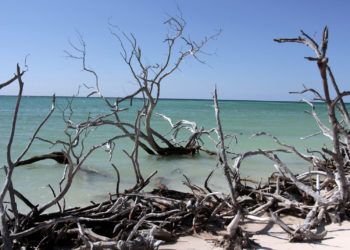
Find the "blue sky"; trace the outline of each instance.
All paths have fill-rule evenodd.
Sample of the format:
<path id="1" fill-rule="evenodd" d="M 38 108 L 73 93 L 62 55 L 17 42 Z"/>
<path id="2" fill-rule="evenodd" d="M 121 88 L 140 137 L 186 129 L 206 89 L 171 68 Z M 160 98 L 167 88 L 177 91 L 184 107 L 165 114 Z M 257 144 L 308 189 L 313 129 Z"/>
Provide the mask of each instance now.
<path id="1" fill-rule="evenodd" d="M 274 0 L 260 1 L 199 0 L 155 1 L 118 1 L 114 0 L 88 1 L 79 0 L 71 1 L 18 1 L 2 0 L 0 4 L 0 83 L 12 76 L 17 62 L 22 64 L 26 55 L 31 54 L 28 58 L 29 71 L 25 77 L 25 95 L 73 95 L 81 83 L 89 83 L 93 80 L 82 72 L 79 62 L 66 58 L 63 51 L 70 48 L 68 40 L 75 40 L 77 29 L 82 33 L 88 47 L 88 63 L 100 76 L 102 92 L 108 96 L 124 96 L 136 87 L 125 64 L 119 55 L 120 47 L 118 42 L 109 32 L 108 19 L 125 31 L 134 33 L 142 47 L 145 59 L 154 62 L 160 61 L 165 51 L 162 45 L 166 30 L 162 23 L 169 14 L 177 14 L 177 4 L 181 9 L 187 24 L 187 32 L 193 39 L 212 34 L 218 29 L 222 29 L 222 35 L 206 46 L 206 51 L 214 54 L 204 58 L 209 65 L 203 65 L 193 60 L 187 60 L 178 72 L 163 83 L 161 98 L 210 98 L 214 85 L 218 85 L 220 97 L 224 99 L 285 100 L 300 100 L 299 96 L 291 95 L 287 92 L 301 89 L 303 84 L 316 88 L 321 87 L 316 65 L 303 59 L 304 56 L 312 55 L 311 51 L 299 44 L 275 44 L 272 38 L 285 37 L 293 37 L 299 34 L 300 28 L 319 40 L 324 25 L 328 25 L 330 32 L 329 54 L 330 62 L 340 86 L 344 89 L 349 86 L 348 81 L 350 46 L 350 1 L 303 0 L 287 1 Z M 1 90 L 0 94 L 16 94 L 16 87 Z"/>

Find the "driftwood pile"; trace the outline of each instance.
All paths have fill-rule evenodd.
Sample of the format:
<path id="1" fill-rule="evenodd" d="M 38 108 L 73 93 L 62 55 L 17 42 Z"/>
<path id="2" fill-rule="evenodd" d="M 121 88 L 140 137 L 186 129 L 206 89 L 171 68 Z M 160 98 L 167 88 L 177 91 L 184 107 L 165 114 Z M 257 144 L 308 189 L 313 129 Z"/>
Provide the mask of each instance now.
<path id="1" fill-rule="evenodd" d="M 209 193 L 197 187 L 187 183 L 193 190 L 192 194 L 174 191 L 157 189 L 149 193 L 134 193 L 111 196 L 110 200 L 82 208 L 73 208 L 57 213 L 38 215 L 33 214 L 20 216 L 20 228 L 16 229 L 21 233 L 11 235 L 16 247 L 25 246 L 29 249 L 37 247 L 46 249 L 59 248 L 88 248 L 93 247 L 97 248 L 124 249 L 155 249 L 163 242 L 174 242 L 180 236 L 206 231 L 216 234 L 227 226 L 235 216 L 232 212 L 232 206 L 228 197 L 220 193 Z M 239 232 L 236 240 L 231 242 L 240 246 L 249 246 L 250 242 L 246 236 Z M 241 201 L 248 204 L 252 202 Z"/>
<path id="2" fill-rule="evenodd" d="M 182 19 L 170 18 L 166 23 L 175 31 L 164 40 L 169 51 L 164 64 L 147 66 L 143 63 L 140 49 L 134 36 L 123 35 L 132 50 L 128 54 L 122 41 L 122 57 L 129 66 L 140 88 L 129 96 L 118 100 L 113 104 L 100 93 L 97 73 L 85 67 L 86 45 L 81 38 L 81 49 L 73 45 L 79 56 L 68 54 L 73 58 L 82 60 L 84 70 L 94 75 L 96 88 L 90 95 L 96 94 L 106 102 L 109 112 L 97 117 L 88 117 L 86 121 L 74 123 L 71 101 L 63 112 L 66 140 L 49 141 L 37 135 L 55 109 L 55 97 L 52 103 L 52 108 L 33 134 L 23 152 L 15 158 L 11 155 L 24 83 L 21 78 L 25 72 L 18 67 L 14 77 L 0 85 L 0 89 L 18 80 L 19 88 L 7 149 L 5 169 L 5 181 L 0 193 L 0 245 L 5 249 L 26 247 L 45 249 L 59 248 L 102 249 L 156 249 L 164 242 L 173 242 L 180 236 L 206 231 L 224 236 L 218 244 L 228 249 L 253 248 L 258 247 L 240 226 L 246 220 L 273 222 L 277 224 L 290 235 L 290 241 L 322 240 L 326 236 L 325 224 L 346 219 L 350 216 L 349 204 L 350 118 L 343 100 L 350 92 L 340 91 L 328 63 L 326 55 L 328 43 L 328 28 L 324 30 L 321 46 L 317 44 L 312 38 L 303 32 L 301 37 L 289 39 L 276 39 L 277 42 L 291 42 L 302 43 L 313 49 L 316 56 L 306 58 L 316 62 L 321 74 L 323 93 L 305 87 L 304 91 L 313 93 L 316 100 L 324 102 L 327 108 L 329 124 L 325 124 L 318 118 L 314 105 L 310 102 L 312 116 L 317 122 L 320 132 L 332 141 L 332 149 L 324 148 L 304 154 L 270 134 L 261 131 L 254 136 L 270 136 L 281 148 L 276 150 L 259 150 L 236 154 L 230 159 L 220 119 L 220 112 L 216 90 L 213 94 L 217 128 L 207 131 L 188 121 L 183 121 L 173 124 L 170 118 L 160 115 L 171 124 L 174 133 L 172 139 L 167 139 L 151 127 L 151 119 L 158 101 L 161 81 L 177 69 L 185 57 L 192 56 L 199 60 L 197 56 L 210 37 L 197 44 L 183 35 L 185 23 Z M 216 143 L 218 165 L 228 186 L 228 195 L 210 188 L 210 173 L 204 184 L 204 188 L 195 185 L 184 175 L 184 183 L 192 192 L 186 193 L 169 190 L 165 187 L 146 193 L 142 191 L 156 172 L 145 179 L 143 178 L 138 156 L 140 148 L 151 154 L 167 155 L 198 153 L 201 148 L 200 136 L 216 133 L 218 139 Z M 130 160 L 136 177 L 136 186 L 119 193 L 120 174 L 117 167 L 112 164 L 118 176 L 116 192 L 106 201 L 81 208 L 66 208 L 65 197 L 77 173 L 95 150 L 103 148 L 112 156 L 116 141 L 121 138 L 129 138 L 135 143 L 132 152 L 124 152 Z M 17 167 L 45 159 L 53 159 L 66 165 L 57 191 L 51 188 L 54 198 L 46 204 L 34 204 L 14 187 L 12 181 L 13 173 Z M 266 183 L 251 183 L 247 186 L 240 176 L 240 165 L 245 159 L 257 155 L 264 156 L 272 162 L 277 170 Z M 94 129 L 100 126 L 113 126 L 123 132 L 89 148 L 84 143 Z M 126 110 L 118 105 L 127 100 L 131 101 L 138 93 L 143 96 L 143 106 L 138 110 L 134 123 L 122 121 L 119 113 Z M 291 153 L 304 160 L 310 171 L 295 175 L 278 156 L 285 153 Z M 52 146 L 58 146 L 62 150 L 24 160 L 35 140 L 47 142 Z M 292 227 L 280 220 L 283 213 L 306 219 L 303 224 Z M 189 50 L 180 51 L 180 56 L 171 63 L 174 45 L 178 41 L 183 41 Z M 184 145 L 175 141 L 178 131 L 182 128 L 189 130 L 192 134 Z M 23 214 L 16 208 L 19 199 L 32 211 L 28 214 Z M 47 213 L 48 209 L 58 206 L 59 212 Z M 335 97 L 331 98 L 330 85 L 334 88 Z M 135 64 L 139 67 L 140 73 L 136 73 Z"/>
<path id="3" fill-rule="evenodd" d="M 15 248 L 20 247 L 47 249 L 61 248 L 96 249 L 156 249 L 161 244 L 174 242 L 181 236 L 196 234 L 204 231 L 216 235 L 223 236 L 221 241 L 215 243 L 228 249 L 238 249 L 245 248 L 252 249 L 260 247 L 249 239 L 250 235 L 237 226 L 234 238 L 230 236 L 230 226 L 239 213 L 240 225 L 244 220 L 253 221 L 273 221 L 282 227 L 290 236 L 290 241 L 320 240 L 325 237 L 326 231 L 317 232 L 325 225 L 335 221 L 339 221 L 336 205 L 325 207 L 315 205 L 314 199 L 302 191 L 291 181 L 278 173 L 274 173 L 269 179 L 269 183 L 256 187 L 239 185 L 236 189 L 237 195 L 235 206 L 240 208 L 236 213 L 229 196 L 219 192 L 213 192 L 208 186 L 210 175 L 205 183 L 206 188 L 202 188 L 193 184 L 185 177 L 184 183 L 192 192 L 186 193 L 164 189 L 156 189 L 151 192 L 128 193 L 111 195 L 109 200 L 81 208 L 71 208 L 60 212 L 38 215 L 34 211 L 26 215 L 20 215 L 18 232 L 11 235 Z M 292 228 L 284 223 L 280 218 L 282 214 L 305 218 L 305 223 L 297 228 Z M 316 179 L 309 175 L 302 174 L 295 177 L 302 183 L 316 187 Z M 15 220 L 9 220 L 7 225 L 14 230 Z M 327 183 L 327 190 L 334 190 L 331 183 Z M 344 215 L 350 216 L 350 211 L 346 209 Z"/>

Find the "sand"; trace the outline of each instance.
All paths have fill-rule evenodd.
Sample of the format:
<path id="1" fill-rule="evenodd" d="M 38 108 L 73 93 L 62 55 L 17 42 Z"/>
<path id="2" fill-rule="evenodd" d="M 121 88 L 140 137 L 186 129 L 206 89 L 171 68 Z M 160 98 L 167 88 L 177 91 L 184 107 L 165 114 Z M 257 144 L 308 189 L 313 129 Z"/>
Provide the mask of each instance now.
<path id="1" fill-rule="evenodd" d="M 296 250 L 301 249 L 306 250 L 338 249 L 350 249 L 350 221 L 346 221 L 341 224 L 331 224 L 326 226 L 327 234 L 324 240 L 319 242 L 295 243 L 290 243 L 288 240 L 288 236 L 278 225 L 269 225 L 265 223 L 247 223 L 241 226 L 253 234 L 252 240 L 261 245 L 261 249 L 280 249 L 287 250 L 291 249 Z M 197 249 L 204 250 L 217 250 L 222 248 L 215 247 L 212 243 L 213 236 L 204 233 L 199 235 L 182 237 L 174 244 L 161 245 L 160 249 L 165 250 L 193 250 Z M 283 218 L 283 220 L 289 224 L 300 222 L 293 218 Z"/>
<path id="2" fill-rule="evenodd" d="M 287 250 L 291 249 L 295 250 L 297 249 L 308 250 L 315 249 L 319 250 L 326 249 L 350 249 L 350 222 L 347 221 L 342 223 L 342 225 L 337 224 L 333 224 L 326 226 L 327 234 L 324 240 L 319 242 L 305 243 L 292 243 L 288 242 L 288 235 L 277 226 L 275 225 L 267 232 L 263 232 L 259 234 L 254 234 L 253 238 L 256 242 L 262 246 L 262 249 L 280 249 Z"/>

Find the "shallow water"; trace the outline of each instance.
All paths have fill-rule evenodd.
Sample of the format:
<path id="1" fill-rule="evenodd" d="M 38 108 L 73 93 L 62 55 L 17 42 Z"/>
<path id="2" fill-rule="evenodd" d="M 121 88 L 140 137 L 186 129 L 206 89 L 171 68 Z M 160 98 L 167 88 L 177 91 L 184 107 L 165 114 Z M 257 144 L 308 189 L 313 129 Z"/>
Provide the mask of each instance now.
<path id="1" fill-rule="evenodd" d="M 303 111 L 309 109 L 308 105 L 302 103 L 286 102 L 232 101 L 220 101 L 223 128 L 226 134 L 235 134 L 238 138 L 238 144 L 233 140 L 225 142 L 230 145 L 230 150 L 237 153 L 250 150 L 279 148 L 270 137 L 249 138 L 258 131 L 266 131 L 278 137 L 281 141 L 295 146 L 304 153 L 307 148 L 318 149 L 330 142 L 322 136 L 313 137 L 305 141 L 299 138 L 319 131 L 311 116 Z M 165 184 L 170 188 L 181 189 L 185 188 L 182 183 L 184 179 L 183 174 L 187 175 L 196 185 L 203 185 L 206 177 L 210 171 L 216 167 L 216 158 L 202 153 L 195 156 L 165 157 L 150 156 L 140 151 L 140 165 L 145 177 L 155 170 L 159 171 L 148 188 L 153 188 L 154 183 L 161 182 Z M 67 204 L 71 206 L 87 204 L 91 201 L 99 201 L 115 191 L 116 175 L 108 160 L 108 154 L 102 149 L 93 154 L 84 165 L 83 169 L 92 171 L 82 171 L 78 174 L 72 187 L 67 196 Z M 52 198 L 52 193 L 48 187 L 49 183 L 58 193 L 58 183 L 62 177 L 64 167 L 49 160 L 17 168 L 14 173 L 14 185 L 35 204 L 45 202 Z M 164 114 L 176 121 L 182 119 L 193 121 L 207 129 L 215 127 L 215 118 L 212 100 L 160 100 L 157 112 Z M 22 151 L 37 126 L 51 108 L 51 97 L 23 97 L 12 154 L 14 158 Z M 16 97 L 0 96 L 0 162 L 2 167 L 6 162 L 6 148 L 14 106 Z M 117 165 L 122 177 L 121 190 L 130 187 L 134 184 L 135 178 L 132 171 L 130 161 L 121 150 L 131 150 L 132 144 L 131 140 L 124 139 L 118 142 L 111 162 Z M 106 107 L 102 100 L 95 98 L 76 98 L 73 103 L 74 109 L 73 122 L 84 120 L 88 115 L 92 116 L 106 112 Z M 67 103 L 67 98 L 59 97 L 57 101 L 57 108 L 49 121 L 38 136 L 50 139 L 65 139 L 63 131 L 62 111 Z M 275 170 L 272 163 L 261 157 L 255 157 L 244 162 L 240 169 L 242 177 L 248 177 L 256 180 L 267 177 L 271 172 Z M 102 141 L 112 134 L 118 133 L 114 127 L 96 129 L 90 135 L 86 146 Z M 307 171 L 310 166 L 293 155 L 280 155 L 291 169 L 296 172 Z M 57 150 L 42 142 L 35 142 L 27 157 Z M 214 190 L 222 190 L 226 188 L 221 169 L 217 169 L 211 181 L 211 185 Z M 154 117 L 153 127 L 165 134 L 169 132 L 170 128 L 168 123 L 159 117 Z M 122 114 L 126 120 L 132 120 L 136 107 Z M 321 117 L 325 120 L 325 107 L 318 103 L 315 108 L 321 113 Z M 204 140 L 206 148 L 215 149 L 213 142 L 206 137 Z M 0 174 L 0 183 L 4 180 L 3 170 Z M 134 106 L 138 106 L 141 102 L 137 99 Z M 186 138 L 189 134 L 184 133 L 181 138 Z"/>

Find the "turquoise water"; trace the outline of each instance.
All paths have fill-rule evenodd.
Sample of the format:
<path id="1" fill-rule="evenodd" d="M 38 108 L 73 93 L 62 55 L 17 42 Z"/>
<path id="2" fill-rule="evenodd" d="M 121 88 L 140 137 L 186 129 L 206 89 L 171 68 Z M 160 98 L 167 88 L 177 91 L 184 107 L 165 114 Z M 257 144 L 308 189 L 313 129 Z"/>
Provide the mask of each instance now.
<path id="1" fill-rule="evenodd" d="M 299 138 L 318 131 L 314 121 L 304 110 L 309 110 L 308 104 L 293 102 L 226 101 L 220 101 L 223 128 L 226 134 L 236 134 L 238 138 L 238 143 L 230 142 L 230 150 L 237 153 L 250 150 L 279 148 L 270 138 L 264 137 L 250 139 L 251 135 L 259 131 L 266 131 L 278 137 L 281 141 L 295 146 L 303 152 L 308 148 L 319 149 L 329 142 L 322 135 L 305 140 Z M 87 204 L 91 201 L 99 201 L 115 191 L 116 175 L 110 164 L 114 163 L 120 169 L 122 180 L 121 189 L 133 186 L 135 180 L 129 160 L 122 151 L 132 149 L 132 142 L 126 138 L 117 143 L 116 149 L 111 162 L 108 162 L 108 154 L 102 149 L 95 152 L 84 165 L 67 197 L 67 201 L 70 206 Z M 186 189 L 182 184 L 183 174 L 187 176 L 196 184 L 202 186 L 209 172 L 216 167 L 216 158 L 203 153 L 193 156 L 172 157 L 168 158 L 151 156 L 141 152 L 139 161 L 145 177 L 155 170 L 159 171 L 149 188 L 153 187 L 155 181 L 165 183 L 169 188 Z M 47 185 L 51 184 L 56 191 L 63 172 L 63 166 L 48 160 L 26 166 L 17 168 L 14 173 L 14 184 L 20 192 L 28 196 L 33 203 L 39 203 L 50 200 L 53 196 Z M 215 117 L 212 100 L 161 100 L 157 108 L 157 112 L 167 115 L 175 121 L 182 119 L 193 121 L 207 129 L 215 127 Z M 51 97 L 23 97 L 12 154 L 14 158 L 22 151 L 37 126 L 51 108 Z M 2 167 L 6 162 L 6 150 L 13 109 L 17 98 L 6 96 L 0 96 L 0 163 Z M 57 108 L 49 121 L 43 128 L 39 136 L 50 140 L 61 139 L 66 139 L 63 130 L 62 111 L 67 103 L 67 98 L 60 96 L 57 100 Z M 103 100 L 95 98 L 75 98 L 73 105 L 74 109 L 73 122 L 81 121 L 89 115 L 93 116 L 108 112 Z M 241 168 L 241 176 L 258 180 L 267 177 L 274 169 L 273 164 L 262 157 L 257 157 L 245 161 Z M 93 143 L 102 142 L 112 134 L 118 133 L 117 129 L 110 127 L 96 129 L 90 135 L 86 148 Z M 292 155 L 281 155 L 291 169 L 296 172 L 306 171 L 311 167 Z M 35 142 L 30 151 L 28 157 L 57 150 L 42 142 Z M 225 189 L 225 184 L 221 169 L 217 169 L 211 181 L 211 185 L 214 190 L 220 190 Z M 154 117 L 153 127 L 164 134 L 168 133 L 170 128 L 167 122 L 158 117 Z M 131 121 L 134 115 L 135 107 L 122 115 L 125 119 Z M 325 120 L 325 107 L 318 103 L 315 108 L 321 113 L 321 117 Z M 206 148 L 213 149 L 216 147 L 211 140 L 204 138 Z M 0 177 L 0 183 L 4 181 L 4 174 L 1 170 Z M 134 106 L 138 106 L 140 101 L 136 100 Z M 183 139 L 189 134 L 182 134 Z M 94 173 L 86 170 L 94 170 Z"/>

